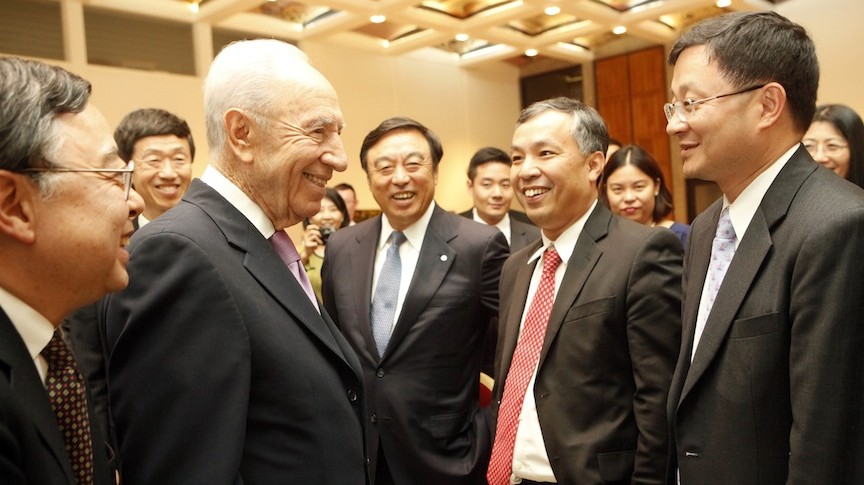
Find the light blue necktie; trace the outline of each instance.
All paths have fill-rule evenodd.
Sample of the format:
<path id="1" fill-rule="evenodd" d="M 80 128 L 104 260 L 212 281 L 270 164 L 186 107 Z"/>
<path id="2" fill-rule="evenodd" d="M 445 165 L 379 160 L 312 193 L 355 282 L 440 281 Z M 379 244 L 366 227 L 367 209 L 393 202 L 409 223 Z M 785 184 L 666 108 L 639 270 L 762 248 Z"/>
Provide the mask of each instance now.
<path id="1" fill-rule="evenodd" d="M 394 231 L 390 236 L 391 244 L 386 253 L 386 258 L 378 279 L 371 307 L 371 313 L 370 317 L 372 330 L 379 356 L 383 356 L 388 344 L 394 322 L 396 307 L 398 299 L 401 276 L 401 260 L 399 252 L 399 247 L 406 239 L 402 232 Z"/>
<path id="2" fill-rule="evenodd" d="M 694 354 L 717 295 L 724 279 L 727 270 L 735 254 L 736 233 L 732 224 L 728 206 L 721 212 L 712 246 L 712 250 L 707 275 L 707 285 L 705 289 L 707 298 L 704 312 L 698 314 L 693 349 Z"/>

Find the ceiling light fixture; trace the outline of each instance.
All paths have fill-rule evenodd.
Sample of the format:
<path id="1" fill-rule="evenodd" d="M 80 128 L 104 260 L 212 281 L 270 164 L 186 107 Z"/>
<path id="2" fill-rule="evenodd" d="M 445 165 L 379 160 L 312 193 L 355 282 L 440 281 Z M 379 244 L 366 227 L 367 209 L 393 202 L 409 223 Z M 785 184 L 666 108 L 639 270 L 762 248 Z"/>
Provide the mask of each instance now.
<path id="1" fill-rule="evenodd" d="M 534 57 L 538 55 L 538 53 L 537 49 L 530 48 L 530 49 L 525 50 L 524 54 L 528 57 Z"/>
<path id="2" fill-rule="evenodd" d="M 553 6 L 549 6 L 544 9 L 544 13 L 548 16 L 553 16 L 559 14 L 561 10 L 559 6 L 555 5 L 551 5 Z"/>
<path id="3" fill-rule="evenodd" d="M 375 24 L 380 24 L 386 21 L 386 15 L 376 14 L 369 17 L 369 21 Z"/>
<path id="4" fill-rule="evenodd" d="M 200 5 L 199 6 L 200 0 L 193 0 L 189 5 L 189 10 L 193 13 L 194 13 L 198 14 Z"/>
<path id="5" fill-rule="evenodd" d="M 454 38 L 458 41 L 460 42 L 464 42 L 468 40 L 470 38 L 468 34 L 466 33 L 457 33 Z"/>
<path id="6" fill-rule="evenodd" d="M 613 28 L 612 31 L 615 35 L 621 35 L 627 32 L 627 27 L 623 25 L 620 25 Z"/>
<path id="7" fill-rule="evenodd" d="M 720 8 L 724 8 L 728 7 L 732 4 L 732 0 L 716 0 L 716 6 Z"/>

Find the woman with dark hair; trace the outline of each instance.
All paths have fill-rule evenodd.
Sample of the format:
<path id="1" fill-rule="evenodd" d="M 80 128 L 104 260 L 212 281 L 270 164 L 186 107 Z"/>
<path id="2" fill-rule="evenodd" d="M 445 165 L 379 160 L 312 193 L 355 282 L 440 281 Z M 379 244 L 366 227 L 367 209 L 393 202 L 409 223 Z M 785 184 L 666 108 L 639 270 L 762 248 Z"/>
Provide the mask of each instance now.
<path id="1" fill-rule="evenodd" d="M 347 226 L 350 222 L 347 207 L 343 199 L 335 189 L 327 188 L 321 203 L 321 208 L 317 214 L 303 221 L 304 230 L 303 243 L 300 253 L 301 258 L 314 291 L 320 301 L 322 297 L 321 291 L 322 287 L 321 270 L 323 264 L 325 247 L 330 235 L 336 230 Z"/>
<path id="2" fill-rule="evenodd" d="M 811 124 L 802 141 L 806 149 L 817 162 L 860 187 L 864 187 L 864 123 L 859 115 L 849 107 L 841 104 L 827 104 L 818 106 Z"/>
<path id="3" fill-rule="evenodd" d="M 648 152 L 636 145 L 629 144 L 622 147 L 612 154 L 605 165 L 603 173 L 599 181 L 599 195 L 601 200 L 616 214 L 645 225 L 667 227 L 675 233 L 684 246 L 691 226 L 675 222 L 671 217 L 673 209 L 672 197 L 667 187 L 661 170 L 657 162 Z"/>

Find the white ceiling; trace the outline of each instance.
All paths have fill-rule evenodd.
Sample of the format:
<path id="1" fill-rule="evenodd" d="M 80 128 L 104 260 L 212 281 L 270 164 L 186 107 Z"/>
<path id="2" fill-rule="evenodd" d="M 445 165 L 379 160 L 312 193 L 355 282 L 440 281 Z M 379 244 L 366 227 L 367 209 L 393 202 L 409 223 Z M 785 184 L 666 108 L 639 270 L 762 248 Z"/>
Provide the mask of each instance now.
<path id="1" fill-rule="evenodd" d="M 81 0 L 88 6 L 194 24 L 200 24 L 263 36 L 282 38 L 300 43 L 306 39 L 326 40 L 387 55 L 398 55 L 419 49 L 431 47 L 448 50 L 457 64 L 467 66 L 483 63 L 505 61 L 518 65 L 528 62 L 527 50 L 535 49 L 539 57 L 574 63 L 587 62 L 602 56 L 617 44 L 638 45 L 664 44 L 672 42 L 689 26 L 704 18 L 733 10 L 771 10 L 775 4 L 786 0 L 732 0 L 728 7 L 719 8 L 714 0 L 343 0 Z M 371 15 L 385 15 L 387 20 L 379 25 L 370 22 Z M 561 11 L 554 15 L 545 14 L 546 7 L 557 7 Z M 621 26 L 626 27 L 626 34 L 613 34 L 612 29 Z M 457 34 L 466 34 L 469 40 L 454 40 Z"/>

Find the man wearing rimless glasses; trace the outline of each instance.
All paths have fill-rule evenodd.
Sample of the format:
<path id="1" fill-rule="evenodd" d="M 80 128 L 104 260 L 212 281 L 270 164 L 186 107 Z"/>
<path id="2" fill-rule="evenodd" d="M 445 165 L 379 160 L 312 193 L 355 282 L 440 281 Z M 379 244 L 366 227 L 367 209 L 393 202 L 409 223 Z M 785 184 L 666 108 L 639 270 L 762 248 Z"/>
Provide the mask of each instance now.
<path id="1" fill-rule="evenodd" d="M 140 195 L 130 190 L 133 167 L 122 162 L 105 118 L 89 103 L 90 83 L 64 70 L 34 61 L 0 57 L 0 473 L 3 483 L 69 484 L 73 483 L 114 484 L 106 453 L 101 426 L 95 425 L 92 403 L 59 325 L 68 313 L 128 284 L 126 246 L 133 229 L 131 220 L 144 208 Z"/>
<path id="2" fill-rule="evenodd" d="M 674 66 L 671 87 L 673 102 L 664 106 L 668 134 L 677 136 L 685 177 L 717 182 L 724 196 L 695 219 L 685 253 L 682 344 L 667 403 L 671 450 L 667 484 L 735 484 L 864 483 L 864 386 L 860 385 L 864 369 L 864 323 L 864 261 L 859 254 L 864 243 L 864 191 L 816 164 L 800 141 L 813 116 L 820 72 L 813 43 L 802 27 L 772 12 L 726 14 L 699 23 L 674 44 L 668 60 Z"/>

